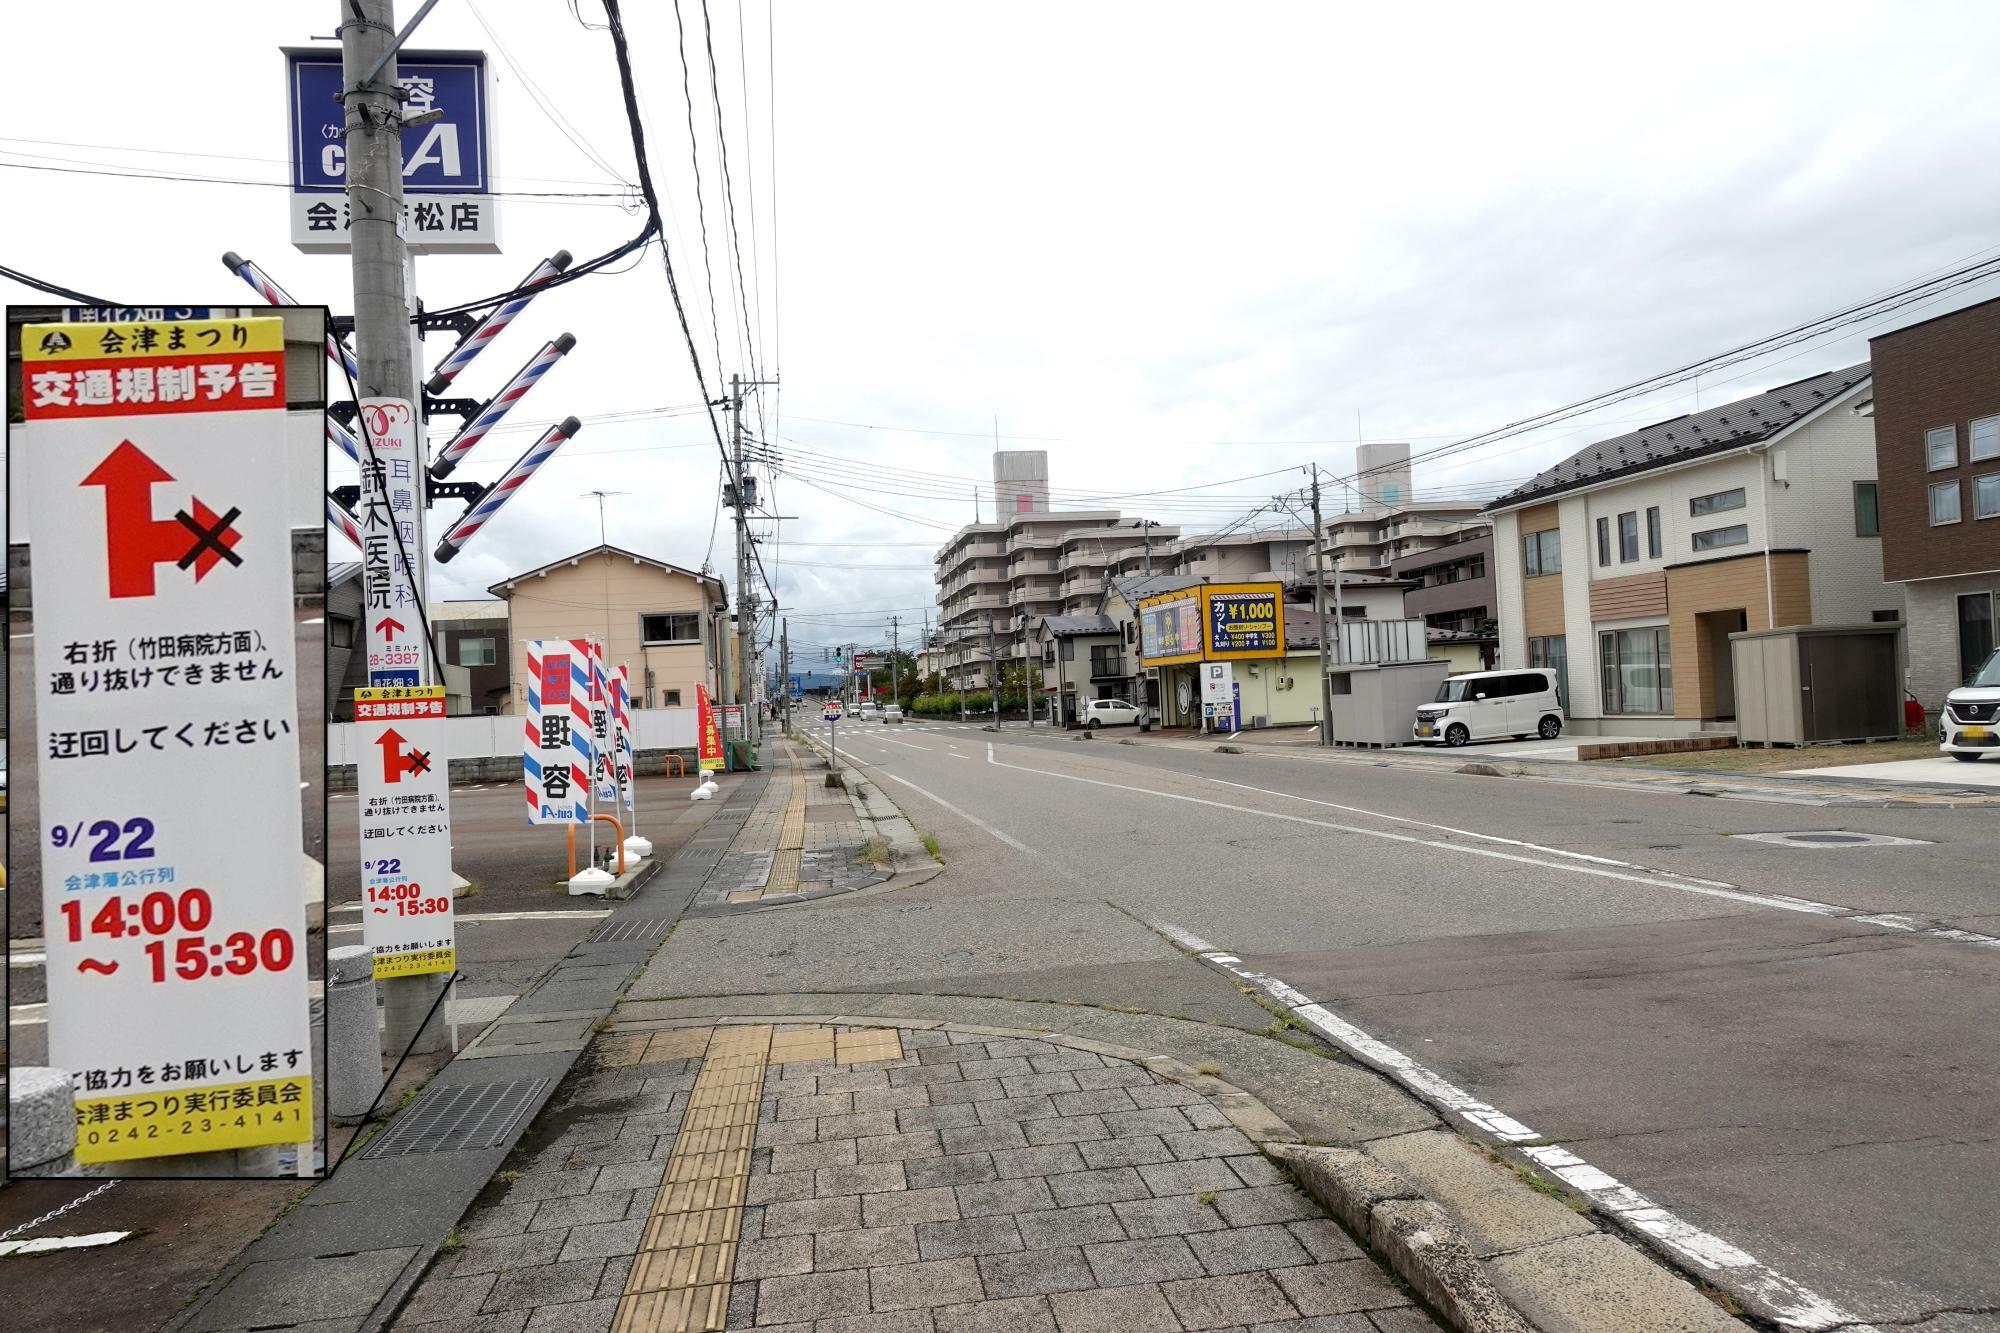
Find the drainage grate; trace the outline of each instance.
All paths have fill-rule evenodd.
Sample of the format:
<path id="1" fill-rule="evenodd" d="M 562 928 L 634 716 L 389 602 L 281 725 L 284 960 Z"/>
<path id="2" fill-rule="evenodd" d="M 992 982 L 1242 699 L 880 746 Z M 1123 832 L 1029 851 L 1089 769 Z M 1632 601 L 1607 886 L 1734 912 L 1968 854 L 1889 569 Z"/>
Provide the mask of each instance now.
<path id="1" fill-rule="evenodd" d="M 460 1085 L 438 1088 L 424 1095 L 363 1150 L 364 1159 L 488 1149 L 501 1145 L 512 1130 L 525 1118 L 551 1083 L 545 1077 L 502 1082 Z"/>
<path id="2" fill-rule="evenodd" d="M 659 918 L 612 918 L 601 924 L 588 939 L 593 943 L 643 941 L 663 938 L 674 923 L 669 919 Z"/>
<path id="3" fill-rule="evenodd" d="M 1797 832 L 1752 833 L 1729 835 L 1739 839 L 1790 847 L 1823 849 L 1834 848 L 1931 845 L 1923 841 L 1889 835 L 1848 831 L 1804 831 Z"/>

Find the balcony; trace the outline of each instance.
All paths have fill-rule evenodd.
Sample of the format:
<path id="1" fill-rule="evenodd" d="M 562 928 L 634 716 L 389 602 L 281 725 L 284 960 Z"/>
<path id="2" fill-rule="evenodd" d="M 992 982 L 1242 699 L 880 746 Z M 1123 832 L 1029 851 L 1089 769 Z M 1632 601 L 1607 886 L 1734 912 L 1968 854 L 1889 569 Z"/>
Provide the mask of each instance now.
<path id="1" fill-rule="evenodd" d="M 1126 660 L 1120 653 L 1103 654 L 1093 651 L 1090 657 L 1090 678 L 1093 682 L 1111 679 L 1121 679 L 1130 674 L 1126 667 Z"/>
<path id="2" fill-rule="evenodd" d="M 1052 574 L 1057 572 L 1058 565 L 1052 560 L 1015 560 L 1009 565 L 1008 576 L 1011 580 L 1041 574 Z"/>
<path id="3" fill-rule="evenodd" d="M 1014 535 L 1007 544 L 1008 552 L 1017 552 L 1035 550 L 1051 550 L 1056 548 L 1062 543 L 1056 535 L 1028 528 Z"/>

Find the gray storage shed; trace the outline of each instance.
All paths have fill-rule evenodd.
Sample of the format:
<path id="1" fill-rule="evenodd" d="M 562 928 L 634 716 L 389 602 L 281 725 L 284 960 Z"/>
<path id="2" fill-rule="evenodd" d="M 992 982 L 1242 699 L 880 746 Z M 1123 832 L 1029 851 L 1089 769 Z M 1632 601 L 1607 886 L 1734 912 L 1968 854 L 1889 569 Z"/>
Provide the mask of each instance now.
<path id="1" fill-rule="evenodd" d="M 1440 683 L 1450 674 L 1450 665 L 1443 660 L 1422 659 L 1413 661 L 1344 664 L 1329 666 L 1329 717 L 1333 744 L 1377 748 L 1411 744 L 1416 707 L 1434 700 Z"/>
<path id="2" fill-rule="evenodd" d="M 1790 746 L 1898 738 L 1903 734 L 1899 624 L 1878 624 L 1782 627 L 1768 630 L 1736 632 L 1730 635 L 1737 713 L 1738 740 L 1741 745 Z"/>

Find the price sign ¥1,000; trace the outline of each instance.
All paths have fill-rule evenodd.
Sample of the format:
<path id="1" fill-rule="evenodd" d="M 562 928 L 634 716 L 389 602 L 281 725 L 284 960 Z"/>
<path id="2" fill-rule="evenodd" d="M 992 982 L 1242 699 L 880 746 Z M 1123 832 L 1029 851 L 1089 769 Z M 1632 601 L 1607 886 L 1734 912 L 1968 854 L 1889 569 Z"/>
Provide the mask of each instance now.
<path id="1" fill-rule="evenodd" d="M 314 1136 L 304 897 L 296 875 L 300 852 L 298 712 L 287 504 L 283 321 L 262 319 L 24 326 L 23 402 L 38 591 L 33 659 L 37 712 L 50 1063 L 72 1076 L 78 1120 L 77 1160 L 87 1165 L 311 1140 Z"/>

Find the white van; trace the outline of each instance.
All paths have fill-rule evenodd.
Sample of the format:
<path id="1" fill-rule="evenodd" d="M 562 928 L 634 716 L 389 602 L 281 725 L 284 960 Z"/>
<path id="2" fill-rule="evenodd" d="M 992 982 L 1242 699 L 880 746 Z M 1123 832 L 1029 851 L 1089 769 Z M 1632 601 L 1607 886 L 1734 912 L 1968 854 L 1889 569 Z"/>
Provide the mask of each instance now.
<path id="1" fill-rule="evenodd" d="M 1564 716 L 1553 670 L 1479 671 L 1450 677 L 1441 683 L 1434 701 L 1417 709 L 1412 738 L 1418 743 L 1460 746 L 1473 740 L 1502 737 L 1525 740 L 1531 733 L 1550 740 L 1560 735 Z"/>

